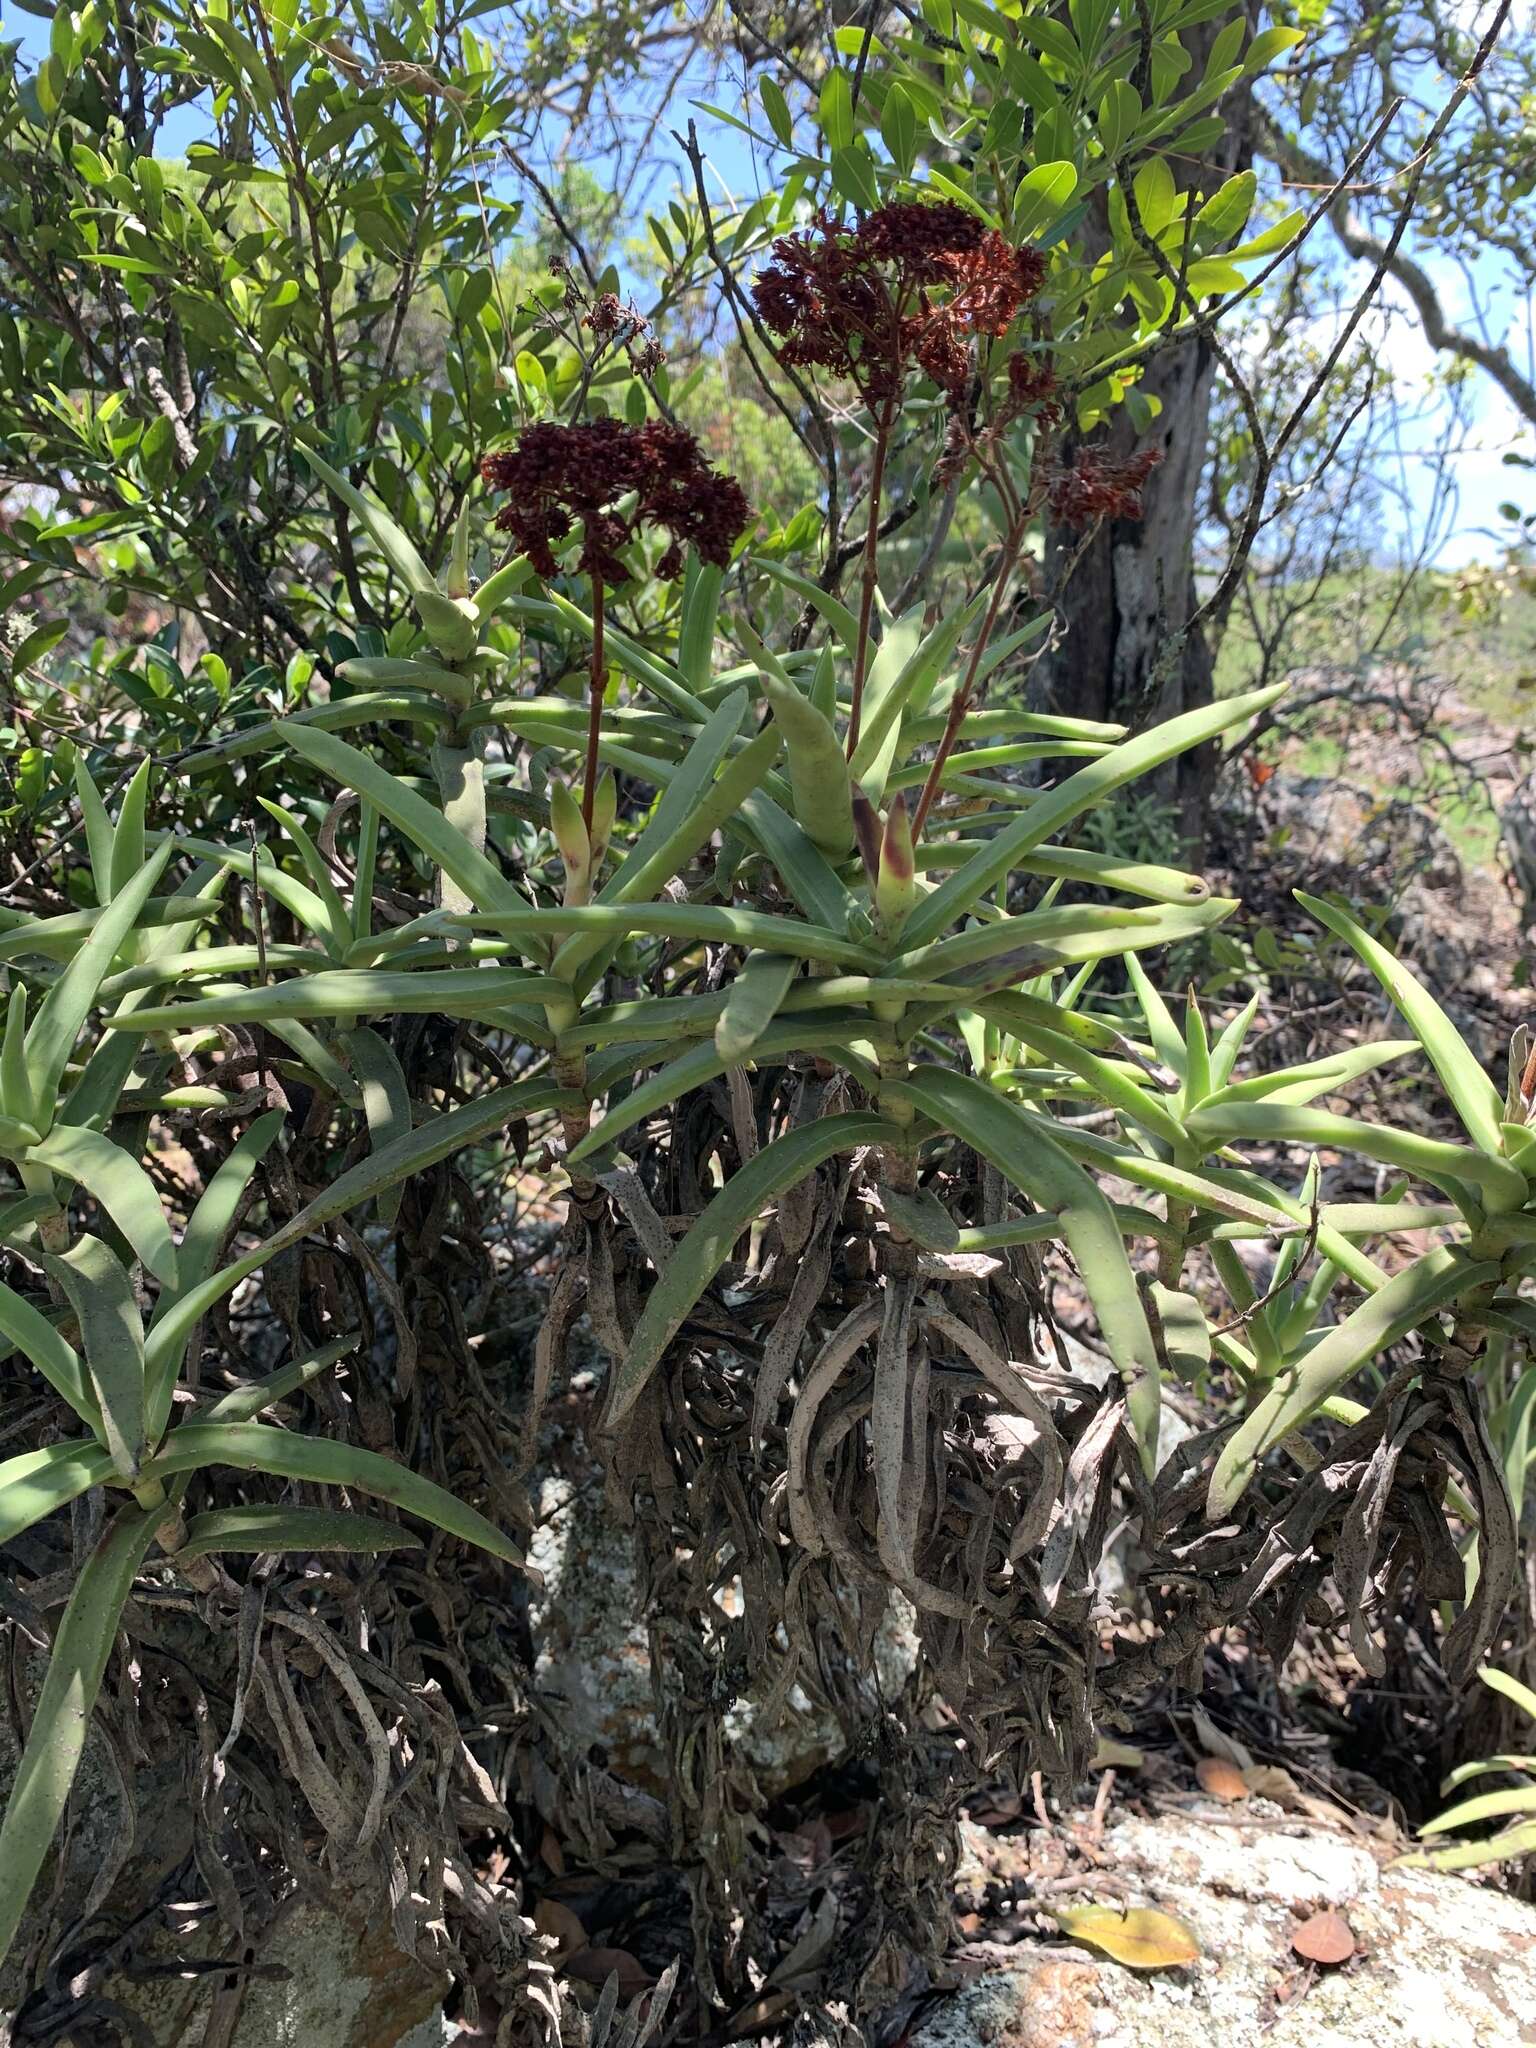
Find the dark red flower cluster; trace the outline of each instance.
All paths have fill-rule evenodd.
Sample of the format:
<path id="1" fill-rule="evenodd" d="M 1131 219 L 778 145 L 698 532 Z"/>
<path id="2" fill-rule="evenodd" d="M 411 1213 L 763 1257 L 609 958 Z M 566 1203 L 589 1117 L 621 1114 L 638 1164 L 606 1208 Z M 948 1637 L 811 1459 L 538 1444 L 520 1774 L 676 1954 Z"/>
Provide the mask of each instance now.
<path id="1" fill-rule="evenodd" d="M 710 467 L 691 432 L 662 420 L 651 420 L 637 426 L 606 418 L 573 426 L 543 423 L 528 427 L 515 448 L 483 458 L 480 472 L 488 486 L 511 493 L 513 500 L 498 513 L 497 528 L 510 533 L 542 576 L 558 573 L 552 544 L 568 534 L 577 518 L 585 524 L 579 569 L 610 587 L 623 583 L 630 574 L 620 555 L 644 526 L 662 530 L 672 536 L 656 572 L 665 579 L 680 573 L 685 548 L 692 545 L 704 562 L 725 568 L 733 545 L 750 521 L 750 508 L 736 478 Z M 634 504 L 621 514 L 614 504 L 633 492 Z"/>
<path id="2" fill-rule="evenodd" d="M 1100 519 L 1140 519 L 1143 511 L 1142 492 L 1148 478 L 1161 459 L 1161 450 L 1147 449 L 1123 461 L 1111 459 L 1094 450 L 1081 451 L 1073 465 L 1059 469 L 1052 481 L 1048 498 L 1053 515 L 1063 523 L 1080 527 Z"/>
<path id="3" fill-rule="evenodd" d="M 787 365 L 824 368 L 851 380 L 871 404 L 895 399 L 911 366 L 920 368 L 955 402 L 969 382 L 974 339 L 1002 335 L 1022 306 L 1040 290 L 1046 262 L 1034 248 L 1014 249 L 999 233 L 953 202 L 900 202 L 877 209 L 849 230 L 822 215 L 810 231 L 776 241 L 771 261 L 754 281 L 753 296 L 762 321 L 781 342 L 780 357 Z"/>
<path id="4" fill-rule="evenodd" d="M 1017 410 L 1032 410 L 1052 422 L 1060 418 L 1060 404 L 1056 398 L 1057 378 L 1052 364 L 1020 352 L 1010 360 L 1008 367 L 1009 395 Z"/>

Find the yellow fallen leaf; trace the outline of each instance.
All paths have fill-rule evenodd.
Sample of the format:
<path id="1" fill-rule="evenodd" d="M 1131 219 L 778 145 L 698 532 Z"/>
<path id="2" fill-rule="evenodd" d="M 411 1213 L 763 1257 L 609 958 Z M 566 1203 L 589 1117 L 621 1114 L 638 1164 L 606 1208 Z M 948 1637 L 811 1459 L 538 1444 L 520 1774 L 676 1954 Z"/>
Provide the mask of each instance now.
<path id="1" fill-rule="evenodd" d="M 1138 1908 L 1123 1912 L 1113 1907 L 1054 1908 L 1054 1916 L 1068 1935 L 1098 1948 L 1115 1960 L 1134 1969 L 1155 1969 L 1186 1966 L 1197 1960 L 1201 1952 L 1196 1937 L 1187 1925 L 1170 1915 L 1154 1909 Z"/>
<path id="2" fill-rule="evenodd" d="M 1119 1770 L 1136 1770 L 1141 1768 L 1144 1762 L 1144 1754 L 1140 1749 L 1111 1738 L 1100 1736 L 1089 1768 L 1095 1771 L 1113 1768 Z"/>

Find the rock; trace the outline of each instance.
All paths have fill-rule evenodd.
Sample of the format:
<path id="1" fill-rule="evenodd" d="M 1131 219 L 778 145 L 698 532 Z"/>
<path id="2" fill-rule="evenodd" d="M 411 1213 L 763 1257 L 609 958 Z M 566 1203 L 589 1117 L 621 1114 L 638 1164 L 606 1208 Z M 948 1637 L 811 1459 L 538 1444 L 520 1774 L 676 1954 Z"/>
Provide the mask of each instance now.
<path id="1" fill-rule="evenodd" d="M 1536 2035 L 1536 1909 L 1501 1892 L 1448 1875 L 1381 1869 L 1370 1850 L 1341 1833 L 1298 1823 L 1213 1825 L 1187 1815 L 1120 1820 L 1103 1837 L 1104 1866 L 1136 1887 L 1139 1902 L 1161 1907 L 1191 1926 L 1201 1944 L 1202 1959 L 1188 1970 L 1135 1973 L 1091 1952 L 1048 1939 L 976 1948 L 987 1964 L 978 1980 L 928 2010 L 911 2035 L 911 2048 L 1245 2048 L 1524 2048 Z M 1318 1972 L 1297 1961 L 1288 1945 L 1298 1919 L 1320 1908 L 1345 1910 L 1359 1953 L 1340 1969 Z"/>
<path id="2" fill-rule="evenodd" d="M 665 1791 L 665 1767 L 654 1715 L 647 1634 L 640 1608 L 639 1586 L 629 1535 L 606 1514 L 599 1484 L 582 1485 L 563 1474 L 546 1477 L 539 1487 L 536 1528 L 527 1555 L 545 1581 L 531 1604 L 531 1621 L 537 1649 L 535 1680 L 545 1696 L 557 1699 L 570 1750 L 577 1755 L 598 1746 L 614 1774 L 655 1793 Z M 847 1744 L 837 1719 L 795 1687 L 782 1713 L 770 1724 L 751 1696 L 738 1702 L 726 1722 L 731 1742 L 753 1767 L 766 1797 L 778 1797 L 842 1754 Z M 874 1643 L 882 1695 L 897 1693 L 916 1666 L 918 1647 L 912 1610 L 899 1597 L 890 1604 Z"/>

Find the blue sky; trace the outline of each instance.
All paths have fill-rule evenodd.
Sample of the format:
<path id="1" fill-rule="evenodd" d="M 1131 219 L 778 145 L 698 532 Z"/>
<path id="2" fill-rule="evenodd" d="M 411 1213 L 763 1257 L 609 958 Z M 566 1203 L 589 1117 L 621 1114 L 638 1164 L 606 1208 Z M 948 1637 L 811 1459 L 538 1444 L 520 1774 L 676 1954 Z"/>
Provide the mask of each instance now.
<path id="1" fill-rule="evenodd" d="M 1536 456 L 1532 437 L 1501 393 L 1479 374 L 1464 384 L 1458 408 L 1448 402 L 1442 388 L 1448 360 L 1431 350 L 1405 297 L 1390 285 L 1364 331 L 1375 357 L 1404 403 L 1398 440 L 1383 468 L 1384 514 L 1380 543 L 1383 554 L 1418 549 L 1433 525 L 1432 559 L 1442 568 L 1493 557 L 1511 531 L 1497 510 L 1502 501 L 1536 510 L 1536 472 L 1504 464 L 1504 452 L 1515 445 Z M 685 131 L 690 117 L 697 121 L 717 202 L 755 194 L 770 171 L 747 138 L 691 103 L 701 96 L 742 112 L 741 88 L 726 75 L 681 77 L 646 140 L 651 165 L 632 212 L 636 227 L 688 173 L 672 130 Z M 1531 308 L 1511 299 L 1490 259 L 1463 272 L 1446 262 L 1428 264 L 1452 320 L 1475 320 L 1479 299 L 1498 333 L 1508 333 L 1517 361 L 1529 345 Z M 24 55 L 34 60 L 48 51 L 48 23 L 0 3 L 0 36 L 20 39 Z M 205 113 L 196 106 L 178 110 L 162 131 L 162 150 L 179 151 L 204 132 Z M 1346 295 L 1366 273 L 1339 257 L 1340 285 Z M 534 137 L 529 155 L 558 151 L 561 137 Z M 612 159 L 586 159 L 598 175 L 613 175 Z M 635 94 L 621 110 L 638 116 L 643 110 Z M 1324 340 L 1332 323 L 1323 318 L 1316 331 Z M 505 175 L 495 181 L 507 190 L 512 182 Z"/>

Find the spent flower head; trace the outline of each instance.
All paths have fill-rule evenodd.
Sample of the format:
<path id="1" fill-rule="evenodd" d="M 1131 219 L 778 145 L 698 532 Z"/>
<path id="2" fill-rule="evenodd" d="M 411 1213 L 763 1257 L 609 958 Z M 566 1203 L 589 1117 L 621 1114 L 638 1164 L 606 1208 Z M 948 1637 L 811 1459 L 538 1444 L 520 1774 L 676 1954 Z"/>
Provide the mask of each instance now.
<path id="1" fill-rule="evenodd" d="M 822 214 L 808 231 L 775 241 L 771 260 L 752 284 L 759 317 L 780 342 L 780 358 L 789 366 L 823 368 L 849 379 L 871 405 L 897 399 L 910 369 L 919 368 L 958 404 L 971 376 L 973 343 L 980 337 L 999 338 L 1044 282 L 1045 260 L 1033 248 L 1017 249 L 961 206 L 946 202 L 896 202 L 874 210 L 849 229 Z"/>
<path id="2" fill-rule="evenodd" d="M 1152 471 L 1161 460 L 1161 451 L 1151 447 L 1120 461 L 1093 449 L 1079 451 L 1074 463 L 1057 469 L 1050 486 L 1049 501 L 1052 514 L 1065 525 L 1084 526 L 1098 519 L 1139 519 L 1143 512 L 1142 491 Z"/>
<path id="3" fill-rule="evenodd" d="M 514 448 L 484 457 L 480 470 L 486 484 L 509 493 L 511 501 L 497 514 L 497 528 L 509 532 L 542 576 L 558 573 L 553 547 L 580 519 L 585 529 L 579 569 L 609 587 L 625 582 L 630 573 L 620 555 L 643 528 L 660 529 L 671 537 L 656 572 L 665 579 L 680 573 L 685 548 L 692 545 L 705 563 L 727 567 L 733 545 L 750 522 L 750 507 L 736 478 L 711 467 L 691 432 L 664 420 L 650 420 L 638 425 L 605 418 L 570 426 L 545 422 L 527 428 Z"/>

